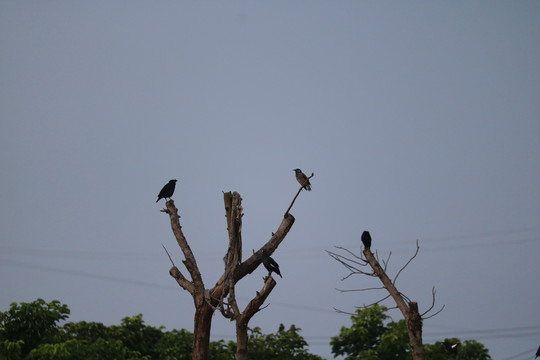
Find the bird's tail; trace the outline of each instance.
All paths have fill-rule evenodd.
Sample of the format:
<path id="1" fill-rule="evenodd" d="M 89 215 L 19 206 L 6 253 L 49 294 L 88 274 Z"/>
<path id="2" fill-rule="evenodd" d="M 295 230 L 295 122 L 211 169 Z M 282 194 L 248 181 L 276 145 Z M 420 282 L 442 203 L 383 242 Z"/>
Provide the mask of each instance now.
<path id="1" fill-rule="evenodd" d="M 156 204 L 160 199 L 159 197 L 156 201 Z"/>

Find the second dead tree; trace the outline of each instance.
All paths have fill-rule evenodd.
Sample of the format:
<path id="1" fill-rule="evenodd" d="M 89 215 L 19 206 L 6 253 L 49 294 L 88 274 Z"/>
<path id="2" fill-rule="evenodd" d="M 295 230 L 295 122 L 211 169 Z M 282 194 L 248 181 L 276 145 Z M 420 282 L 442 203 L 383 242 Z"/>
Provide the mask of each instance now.
<path id="1" fill-rule="evenodd" d="M 416 252 L 398 272 L 392 281 L 386 273 L 386 269 L 390 256 L 383 263 L 384 267 L 381 266 L 375 254 L 371 251 L 370 247 L 364 247 L 362 252 L 364 257 L 355 254 L 349 250 L 338 246 L 337 248 L 346 252 L 351 256 L 348 256 L 328 251 L 329 255 L 346 267 L 351 272 L 341 280 L 343 280 L 355 274 L 361 274 L 374 277 L 378 277 L 383 284 L 383 288 L 372 288 L 349 290 L 339 290 L 343 292 L 381 289 L 386 289 L 390 294 L 375 303 L 379 303 L 391 297 L 392 297 L 405 319 L 408 332 L 409 340 L 411 347 L 413 360 L 426 360 L 422 337 L 422 319 L 426 319 L 439 313 L 444 307 L 426 318 L 422 317 L 432 310 L 435 304 L 435 288 L 432 289 L 432 297 L 433 301 L 431 306 L 427 311 L 422 314 L 419 313 L 417 302 L 412 301 L 398 290 L 395 285 L 397 279 L 403 269 L 417 256 L 419 250 L 418 241 L 416 244 Z M 360 268 L 368 265 L 372 268 L 372 272 L 367 272 Z"/>

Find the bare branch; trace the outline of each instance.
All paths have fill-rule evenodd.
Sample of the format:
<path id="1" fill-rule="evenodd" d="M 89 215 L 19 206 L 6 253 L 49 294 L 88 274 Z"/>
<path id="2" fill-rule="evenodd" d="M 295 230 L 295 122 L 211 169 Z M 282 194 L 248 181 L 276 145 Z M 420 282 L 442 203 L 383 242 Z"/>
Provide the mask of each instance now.
<path id="1" fill-rule="evenodd" d="M 272 235 L 270 239 L 258 250 L 236 267 L 234 274 L 235 283 L 248 274 L 252 273 L 262 262 L 262 252 L 264 248 L 270 256 L 273 253 L 279 245 L 282 242 L 296 220 L 292 214 L 287 214 L 283 219 L 277 230 Z"/>
<path id="2" fill-rule="evenodd" d="M 436 291 L 435 287 L 432 287 L 432 303 L 430 307 L 423 313 L 420 315 L 424 320 L 434 316 L 441 312 L 444 309 L 445 305 L 443 304 L 442 308 L 435 313 L 429 316 L 424 318 L 424 314 L 425 315 L 431 311 L 434 308 L 436 299 Z"/>
<path id="3" fill-rule="evenodd" d="M 293 199 L 284 216 L 287 217 L 289 213 L 289 212 L 293 205 L 296 199 L 302 190 L 304 186 L 309 180 L 310 179 L 314 176 L 314 173 L 312 173 L 307 179 L 300 187 L 296 195 Z"/>
<path id="4" fill-rule="evenodd" d="M 333 309 L 338 313 L 350 315 L 354 316 L 355 315 L 357 314 L 353 313 L 352 313 L 344 311 L 334 307 Z"/>
<path id="5" fill-rule="evenodd" d="M 404 315 L 408 313 L 408 306 L 400 295 L 399 293 L 386 273 L 382 268 L 379 263 L 375 258 L 372 252 L 368 248 L 364 248 L 363 252 L 368 262 L 383 284 L 383 285 L 388 291 L 392 296 L 401 311 Z"/>
<path id="6" fill-rule="evenodd" d="M 262 310 L 261 306 L 269 295 L 275 286 L 277 282 L 270 276 L 266 276 L 264 284 L 260 291 L 256 293 L 256 295 L 248 304 L 241 315 L 240 322 L 247 324 L 252 317 L 259 311 Z"/>
<path id="7" fill-rule="evenodd" d="M 397 279 L 400 274 L 409 264 L 417 255 L 419 251 L 419 247 L 418 240 L 416 242 L 416 250 L 414 254 L 401 269 L 400 269 L 395 277 L 392 282 L 394 284 L 396 283 Z"/>
<path id="8" fill-rule="evenodd" d="M 391 255 L 392 255 L 392 252 L 390 251 L 387 259 L 385 260 L 387 261 L 383 260 L 383 268 L 385 272 L 387 271 L 387 267 L 389 263 Z"/>
<path id="9" fill-rule="evenodd" d="M 330 255 L 330 256 L 340 263 L 352 273 L 350 274 L 349 275 L 349 276 L 353 274 L 360 273 L 364 273 L 363 271 L 353 266 L 341 258 L 340 257 L 336 257 L 331 254 Z"/>
<path id="10" fill-rule="evenodd" d="M 435 302 L 436 290 L 434 286 L 432 288 L 432 303 L 430 307 L 422 314 L 420 315 L 422 316 L 432 310 L 435 304 Z"/>
<path id="11" fill-rule="evenodd" d="M 172 199 L 166 202 L 167 212 L 170 218 L 171 226 L 174 235 L 185 257 L 185 261 L 183 261 L 193 280 L 193 283 L 200 295 L 198 297 L 195 301 L 198 303 L 203 300 L 204 285 L 196 260 L 186 239 L 182 231 L 179 219 L 178 210 L 175 206 L 174 201 Z"/>
<path id="12" fill-rule="evenodd" d="M 361 307 L 355 307 L 358 308 L 367 308 L 372 306 L 376 304 L 378 304 L 389 298 L 391 296 L 390 294 L 373 303 L 366 305 L 365 305 Z M 391 307 L 393 308 L 389 308 L 389 309 L 398 308 L 396 307 Z"/>
<path id="13" fill-rule="evenodd" d="M 230 321 L 238 319 L 241 315 L 241 313 L 237 304 L 235 296 L 235 287 L 233 281 L 234 281 L 232 277 L 230 278 L 229 293 L 228 302 L 231 307 L 233 311 L 233 316 Z"/>
<path id="14" fill-rule="evenodd" d="M 340 250 L 342 250 L 348 253 L 353 257 L 361 260 L 361 262 L 367 265 L 367 263 L 365 259 L 355 254 L 351 251 L 343 247 L 337 246 L 334 247 Z M 344 257 L 343 255 L 327 251 L 329 253 L 334 254 L 340 257 Z M 355 260 L 350 260 L 353 261 Z"/>
<path id="15" fill-rule="evenodd" d="M 442 309 L 440 309 L 436 312 L 431 315 L 427 316 L 428 317 L 423 317 L 424 314 L 427 314 L 425 313 L 421 315 L 421 316 L 423 320 L 425 320 L 435 316 L 441 312 L 442 312 L 445 307 L 444 303 L 441 308 Z"/>
<path id="16" fill-rule="evenodd" d="M 171 263 L 172 263 L 173 266 L 175 266 L 175 265 L 169 253 L 163 244 L 162 245 L 162 246 L 166 252 L 169 258 Z"/>
<path id="17" fill-rule="evenodd" d="M 185 278 L 184 276 L 176 266 L 172 266 L 169 272 L 169 273 L 177 282 L 183 289 L 187 290 L 190 294 L 194 295 L 195 291 L 195 287 L 193 283 Z"/>
<path id="18" fill-rule="evenodd" d="M 371 288 L 352 289 L 342 289 L 336 288 L 337 291 L 344 292 L 357 292 L 373 290 L 381 290 L 386 289 L 383 287 L 373 287 Z"/>
<path id="19" fill-rule="evenodd" d="M 266 308 L 271 304 L 269 303 L 259 309 L 258 311 L 264 310 Z"/>

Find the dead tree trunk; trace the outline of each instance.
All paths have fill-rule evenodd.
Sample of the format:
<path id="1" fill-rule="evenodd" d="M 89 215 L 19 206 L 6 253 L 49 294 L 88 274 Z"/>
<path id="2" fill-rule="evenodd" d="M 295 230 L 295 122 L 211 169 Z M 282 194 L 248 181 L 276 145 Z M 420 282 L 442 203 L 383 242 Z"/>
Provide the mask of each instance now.
<path id="1" fill-rule="evenodd" d="M 210 340 L 211 322 L 214 311 L 214 309 L 206 300 L 200 307 L 196 307 L 194 320 L 193 347 L 192 360 L 203 360 L 207 359 L 208 355 Z"/>
<path id="2" fill-rule="evenodd" d="M 195 258 L 183 233 L 177 209 L 172 199 L 166 202 L 166 209 L 161 210 L 169 215 L 173 233 L 185 257 L 184 264 L 192 280 L 188 280 L 174 264 L 173 260 L 169 257 L 173 265 L 169 272 L 181 287 L 192 295 L 195 305 L 193 355 L 193 360 L 206 360 L 208 356 L 212 315 L 216 309 L 220 308 L 225 315 L 227 311 L 223 306 L 233 306 L 234 312 L 230 312 L 237 323 L 237 332 L 240 351 L 238 359 L 247 359 L 247 325 L 252 316 L 256 313 L 276 284 L 274 279 L 269 276 L 265 280 L 264 286 L 250 302 L 242 314 L 239 310 L 234 295 L 234 288 L 237 282 L 247 275 L 251 273 L 261 264 L 263 249 L 272 254 L 284 239 L 294 223 L 295 219 L 289 212 L 294 200 L 284 216 L 277 230 L 264 245 L 247 259 L 242 262 L 242 241 L 241 236 L 243 209 L 241 205 L 241 196 L 236 192 L 226 192 L 224 198 L 229 238 L 229 248 L 224 258 L 225 270 L 212 289 L 206 289 Z M 229 293 L 229 304 L 225 304 L 224 299 Z"/>
<path id="3" fill-rule="evenodd" d="M 222 310 L 224 316 L 236 321 L 236 335 L 237 341 L 236 360 L 247 360 L 248 358 L 247 350 L 248 346 L 248 324 L 251 318 L 260 310 L 262 305 L 276 284 L 275 280 L 270 276 L 266 276 L 263 287 L 249 303 L 242 313 L 240 311 L 236 301 L 234 287 L 230 287 L 230 292 L 228 300 L 228 308 Z"/>
<path id="4" fill-rule="evenodd" d="M 422 314 L 419 315 L 418 304 L 410 300 L 396 288 L 395 283 L 402 270 L 417 256 L 419 249 L 418 242 L 416 252 L 398 272 L 392 281 L 386 273 L 386 269 L 390 256 L 383 263 L 384 269 L 380 264 L 377 258 L 371 251 L 371 238 L 367 243 L 363 241 L 366 247 L 362 250 L 364 257 L 355 254 L 351 251 L 341 247 L 336 248 L 346 251 L 349 255 L 344 255 L 328 251 L 329 255 L 347 268 L 351 272 L 341 280 L 344 280 L 353 275 L 359 274 L 373 277 L 377 276 L 384 286 L 380 288 L 369 288 L 350 290 L 339 290 L 343 292 L 385 289 L 388 291 L 389 295 L 375 303 L 379 303 L 391 296 L 402 313 L 406 322 L 412 354 L 414 360 L 425 360 L 425 353 L 422 341 L 422 318 L 434 308 L 435 304 L 435 289 L 432 290 L 433 301 L 430 308 Z M 368 265 L 372 268 L 372 273 L 361 269 Z M 425 318 L 426 319 L 439 313 L 444 308 L 444 304 L 441 309 Z"/>
<path id="5" fill-rule="evenodd" d="M 418 311 L 418 304 L 415 302 L 406 302 L 391 280 L 381 266 L 369 248 L 364 248 L 363 252 L 367 261 L 372 268 L 374 272 L 379 278 L 396 303 L 397 306 L 404 316 L 407 326 L 410 343 L 412 351 L 413 360 L 425 360 L 425 354 L 422 339 L 422 324 L 420 315 Z"/>

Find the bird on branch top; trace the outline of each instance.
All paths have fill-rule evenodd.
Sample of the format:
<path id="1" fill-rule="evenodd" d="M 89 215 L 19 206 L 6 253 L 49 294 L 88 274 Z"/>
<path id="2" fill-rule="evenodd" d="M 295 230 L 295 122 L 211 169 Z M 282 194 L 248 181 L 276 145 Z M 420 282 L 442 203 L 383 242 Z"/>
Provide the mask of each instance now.
<path id="1" fill-rule="evenodd" d="M 311 191 L 311 186 L 310 182 L 308 178 L 299 168 L 293 170 L 296 174 L 296 178 L 298 182 L 302 185 L 305 190 L 310 191 Z"/>
<path id="2" fill-rule="evenodd" d="M 163 198 L 167 199 L 168 198 L 170 199 L 173 194 L 175 190 L 175 186 L 177 181 L 176 179 L 172 179 L 165 185 L 164 185 L 158 195 L 158 200 L 157 198 L 156 203 L 161 199 Z"/>

